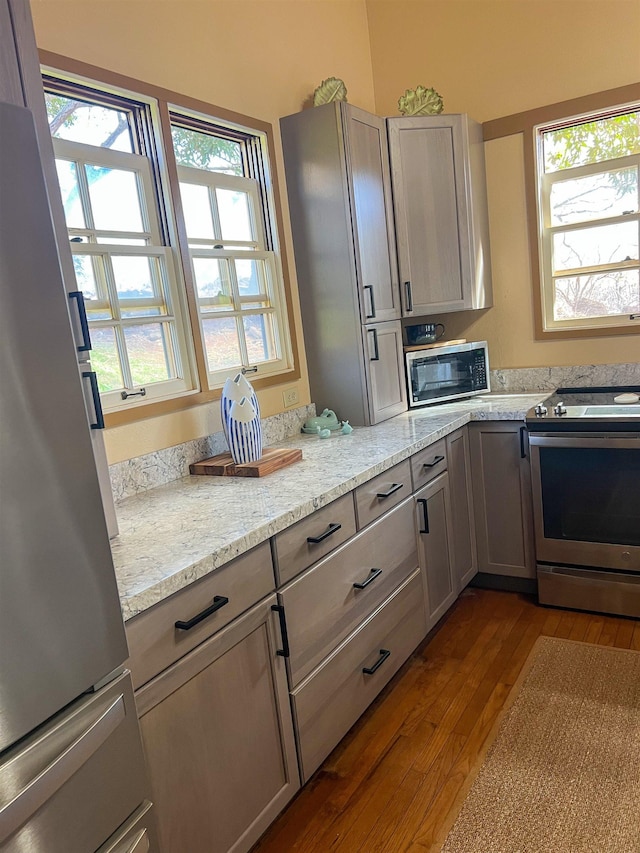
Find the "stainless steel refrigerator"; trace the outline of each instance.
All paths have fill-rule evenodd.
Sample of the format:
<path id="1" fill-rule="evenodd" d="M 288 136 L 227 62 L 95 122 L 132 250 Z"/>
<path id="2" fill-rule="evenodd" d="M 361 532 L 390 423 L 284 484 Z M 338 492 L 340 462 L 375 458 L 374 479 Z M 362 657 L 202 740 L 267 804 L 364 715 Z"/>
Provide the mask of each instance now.
<path id="1" fill-rule="evenodd" d="M 139 853 L 155 849 L 143 757 L 130 679 L 124 668 L 127 647 L 70 323 L 32 115 L 23 107 L 0 102 L 0 852 L 5 853 Z"/>

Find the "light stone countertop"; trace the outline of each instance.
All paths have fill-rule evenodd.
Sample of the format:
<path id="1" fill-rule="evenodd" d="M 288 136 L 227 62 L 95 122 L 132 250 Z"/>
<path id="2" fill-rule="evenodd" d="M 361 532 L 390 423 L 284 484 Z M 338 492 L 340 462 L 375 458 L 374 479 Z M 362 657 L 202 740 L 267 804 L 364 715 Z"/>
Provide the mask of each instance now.
<path id="1" fill-rule="evenodd" d="M 277 445 L 302 448 L 303 460 L 264 478 L 188 476 L 122 501 L 116 506 L 120 533 L 111 543 L 123 614 L 126 621 L 282 530 L 472 420 L 522 420 L 527 410 L 549 395 L 547 391 L 533 394 L 491 394 L 457 403 L 441 404 L 405 413 L 373 427 L 356 427 L 350 435 L 333 434 L 328 440 L 302 434 Z"/>

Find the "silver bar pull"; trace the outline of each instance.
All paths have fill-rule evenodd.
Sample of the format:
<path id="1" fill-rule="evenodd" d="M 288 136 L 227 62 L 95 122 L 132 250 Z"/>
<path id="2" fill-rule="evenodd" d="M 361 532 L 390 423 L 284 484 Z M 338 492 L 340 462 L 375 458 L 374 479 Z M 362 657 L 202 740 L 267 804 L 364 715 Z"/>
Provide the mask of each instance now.
<path id="1" fill-rule="evenodd" d="M 126 714 L 124 700 L 124 696 L 120 695 L 72 743 L 28 783 L 14 796 L 0 808 L 0 845 L 18 829 L 73 776 L 108 739 L 118 726 L 124 721 Z M 7 790 L 11 779 L 18 774 L 21 755 L 14 760 L 5 765 L 3 775 L 7 774 L 7 779 L 0 779 L 0 790 Z M 3 784 L 6 780 L 7 787 Z"/>

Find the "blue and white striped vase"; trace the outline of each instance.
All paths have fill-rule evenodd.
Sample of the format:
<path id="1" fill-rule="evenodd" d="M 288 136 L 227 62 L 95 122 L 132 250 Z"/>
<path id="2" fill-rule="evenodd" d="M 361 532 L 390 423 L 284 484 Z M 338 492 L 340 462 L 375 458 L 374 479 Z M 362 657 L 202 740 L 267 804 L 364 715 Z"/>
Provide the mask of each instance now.
<path id="1" fill-rule="evenodd" d="M 243 397 L 241 401 L 232 401 L 227 422 L 229 448 L 235 464 L 240 464 L 259 460 L 262 455 L 262 434 L 260 422 L 251 403 L 247 398 Z"/>
<path id="2" fill-rule="evenodd" d="M 259 460 L 262 455 L 262 433 L 259 404 L 254 389 L 241 373 L 232 379 L 228 379 L 223 388 L 221 399 L 221 418 L 223 428 L 231 454 L 235 463 L 240 464 Z"/>

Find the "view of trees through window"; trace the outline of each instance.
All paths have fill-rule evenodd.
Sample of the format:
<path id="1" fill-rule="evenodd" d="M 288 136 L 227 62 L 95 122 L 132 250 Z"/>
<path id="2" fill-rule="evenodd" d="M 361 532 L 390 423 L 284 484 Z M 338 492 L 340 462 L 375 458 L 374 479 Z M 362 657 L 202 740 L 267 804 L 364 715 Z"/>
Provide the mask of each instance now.
<path id="1" fill-rule="evenodd" d="M 543 227 L 543 253 L 547 298 L 552 302 L 552 321 L 566 324 L 627 315 L 640 312 L 640 218 L 639 214 L 640 112 L 634 110 L 615 115 L 542 130 L 540 134 L 541 188 Z"/>
<path id="2" fill-rule="evenodd" d="M 290 353 L 284 320 L 281 274 L 273 247 L 274 235 L 268 194 L 264 182 L 269 174 L 264 132 L 172 107 L 166 131 L 170 131 L 172 147 L 163 153 L 170 170 L 178 167 L 180 198 L 176 195 L 155 154 L 165 136 L 153 99 L 128 93 L 116 94 L 44 76 L 45 98 L 78 289 L 83 292 L 92 343 L 91 357 L 106 410 L 122 407 L 131 395 L 140 403 L 139 389 L 145 387 L 145 402 L 152 397 L 175 396 L 198 386 L 190 377 L 189 322 L 192 341 L 205 357 L 206 373 L 200 368 L 200 389 L 217 389 L 231 372 L 258 364 L 262 376 L 280 372 L 288 368 Z M 189 316 L 181 289 L 193 284 L 199 317 Z M 179 217 L 188 238 L 188 259 L 171 224 Z"/>

